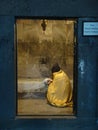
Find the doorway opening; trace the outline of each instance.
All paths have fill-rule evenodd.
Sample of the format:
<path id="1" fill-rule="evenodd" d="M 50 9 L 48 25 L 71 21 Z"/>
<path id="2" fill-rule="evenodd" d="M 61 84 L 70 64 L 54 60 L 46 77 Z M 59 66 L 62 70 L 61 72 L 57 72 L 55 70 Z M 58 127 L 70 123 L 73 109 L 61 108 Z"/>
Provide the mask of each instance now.
<path id="1" fill-rule="evenodd" d="M 75 58 L 74 57 L 74 50 L 75 36 L 74 34 L 75 30 L 74 26 L 77 20 L 73 19 L 58 20 L 42 19 L 24 19 L 18 18 L 20 19 L 16 19 L 16 46 L 17 70 L 17 102 L 16 100 L 17 108 L 17 115 L 20 116 L 56 116 L 73 115 L 73 106 L 60 108 L 58 107 L 54 107 L 48 104 L 46 98 L 47 88 L 43 83 L 44 79 L 51 76 L 51 68 L 53 64 L 53 63 L 58 62 L 61 68 L 65 71 L 69 78 L 71 83 L 72 89 L 74 90 L 74 67 Z"/>

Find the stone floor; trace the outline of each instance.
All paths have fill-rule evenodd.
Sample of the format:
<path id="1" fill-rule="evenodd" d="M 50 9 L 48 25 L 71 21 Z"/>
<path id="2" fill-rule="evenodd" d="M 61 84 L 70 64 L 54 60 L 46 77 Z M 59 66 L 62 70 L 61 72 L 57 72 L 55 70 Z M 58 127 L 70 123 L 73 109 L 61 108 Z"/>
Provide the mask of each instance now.
<path id="1" fill-rule="evenodd" d="M 49 115 L 55 116 L 55 115 L 59 116 L 60 114 L 60 116 L 69 115 L 73 115 L 73 111 L 72 113 L 73 108 L 72 107 L 68 107 L 60 108 L 52 106 L 47 103 L 46 99 L 18 99 L 17 108 L 17 115 L 28 115 L 26 116 L 33 115 L 31 116 L 35 115 L 40 116 L 40 115 L 42 116 L 46 115 L 44 116 L 51 116 Z"/>
<path id="2" fill-rule="evenodd" d="M 48 88 L 39 86 L 43 84 L 39 83 L 41 82 L 37 80 L 36 81 L 30 80 L 20 80 L 19 85 L 18 83 L 19 87 L 18 90 L 19 90 L 17 94 L 17 115 L 22 116 L 55 116 L 59 115 L 57 116 L 73 115 L 73 109 L 72 107 L 68 107 L 60 108 L 52 106 L 51 105 L 47 103 L 46 96 L 46 89 Z"/>

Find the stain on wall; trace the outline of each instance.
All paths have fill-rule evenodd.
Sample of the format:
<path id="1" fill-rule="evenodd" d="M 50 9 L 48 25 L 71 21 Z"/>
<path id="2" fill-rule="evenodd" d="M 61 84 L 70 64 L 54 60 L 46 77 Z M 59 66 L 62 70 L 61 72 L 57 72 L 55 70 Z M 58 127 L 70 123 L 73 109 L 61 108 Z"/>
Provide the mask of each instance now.
<path id="1" fill-rule="evenodd" d="M 63 70 L 68 74 L 71 79 L 73 76 L 73 56 L 74 36 L 74 20 L 45 20 L 45 25 L 46 27 L 44 31 L 41 25 L 42 25 L 43 20 L 25 19 L 17 19 L 16 23 L 17 29 L 17 57 L 18 65 L 17 63 L 18 73 L 18 77 L 21 78 L 42 78 L 51 76 L 51 68 L 53 64 L 53 63 L 58 62 Z"/>

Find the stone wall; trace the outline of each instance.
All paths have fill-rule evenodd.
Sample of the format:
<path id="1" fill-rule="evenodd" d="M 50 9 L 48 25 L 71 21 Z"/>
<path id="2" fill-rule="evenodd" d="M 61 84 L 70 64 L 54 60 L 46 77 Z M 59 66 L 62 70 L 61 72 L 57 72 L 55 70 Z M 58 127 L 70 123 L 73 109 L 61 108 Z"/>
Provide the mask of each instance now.
<path id="1" fill-rule="evenodd" d="M 56 62 L 58 62 L 62 69 L 66 71 L 71 79 L 73 76 L 73 64 L 74 56 L 73 58 L 74 53 L 73 49 L 74 45 L 74 19 L 73 21 L 71 20 L 45 20 L 46 28 L 46 29 L 44 32 L 43 30 L 42 26 L 41 28 L 42 20 L 25 19 L 18 19 L 16 23 L 17 29 L 17 34 L 16 32 L 17 38 L 17 56 L 18 66 L 17 64 L 18 72 L 18 77 L 21 78 L 38 78 L 49 77 L 51 74 L 51 69 L 52 65 Z"/>

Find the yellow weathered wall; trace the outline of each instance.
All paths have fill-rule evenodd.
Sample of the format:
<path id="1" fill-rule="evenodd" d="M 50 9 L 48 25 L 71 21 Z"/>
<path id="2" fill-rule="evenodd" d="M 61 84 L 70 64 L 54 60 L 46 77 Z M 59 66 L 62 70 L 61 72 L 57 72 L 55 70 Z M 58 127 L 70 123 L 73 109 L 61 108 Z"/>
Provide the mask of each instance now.
<path id="1" fill-rule="evenodd" d="M 74 25 L 74 21 L 62 20 L 45 20 L 46 24 L 46 29 L 47 30 L 43 31 L 41 26 L 42 20 L 25 20 L 21 19 L 23 20 L 17 20 L 16 24 L 17 26 L 17 45 L 18 69 L 18 76 L 21 78 L 41 78 L 45 77 L 50 76 L 51 72 L 51 68 L 54 62 L 58 62 L 60 64 L 61 68 L 65 70 L 72 79 L 73 67 L 73 54 L 74 34 L 74 28 L 73 30 Z"/>

